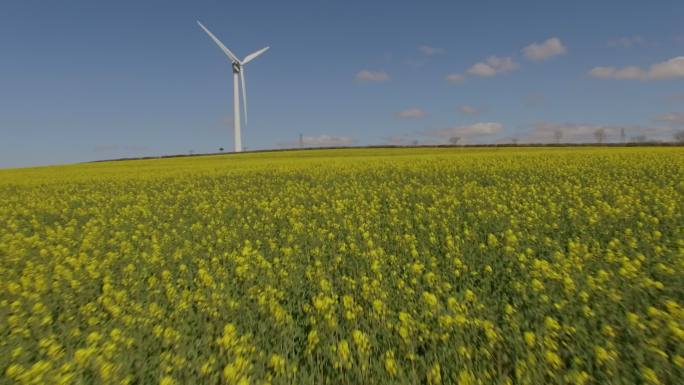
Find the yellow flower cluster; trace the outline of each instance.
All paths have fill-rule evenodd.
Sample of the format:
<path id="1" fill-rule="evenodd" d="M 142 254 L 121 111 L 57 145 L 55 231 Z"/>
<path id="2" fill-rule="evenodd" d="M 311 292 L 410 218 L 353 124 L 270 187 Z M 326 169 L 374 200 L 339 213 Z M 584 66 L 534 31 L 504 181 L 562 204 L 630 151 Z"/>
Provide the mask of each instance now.
<path id="1" fill-rule="evenodd" d="M 683 383 L 684 374 L 684 151 L 680 148 L 519 148 L 511 149 L 360 149 L 271 153 L 107 163 L 0 171 L 0 383 L 39 384 L 286 384 L 343 383 L 506 384 Z"/>

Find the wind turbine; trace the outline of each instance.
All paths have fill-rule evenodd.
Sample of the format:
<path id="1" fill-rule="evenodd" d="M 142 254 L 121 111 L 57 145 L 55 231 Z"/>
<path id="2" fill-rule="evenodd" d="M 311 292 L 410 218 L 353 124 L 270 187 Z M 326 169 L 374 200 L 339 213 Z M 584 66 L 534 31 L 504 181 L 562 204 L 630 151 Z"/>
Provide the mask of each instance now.
<path id="1" fill-rule="evenodd" d="M 242 148 L 240 118 L 240 94 L 239 90 L 241 82 L 243 104 L 245 119 L 245 126 L 247 123 L 247 103 L 246 96 L 245 75 L 244 66 L 268 50 L 270 47 L 263 48 L 248 55 L 241 61 L 217 38 L 200 22 L 196 21 L 199 25 L 229 58 L 232 62 L 233 82 L 233 98 L 234 120 L 234 136 L 235 152 L 241 152 Z"/>

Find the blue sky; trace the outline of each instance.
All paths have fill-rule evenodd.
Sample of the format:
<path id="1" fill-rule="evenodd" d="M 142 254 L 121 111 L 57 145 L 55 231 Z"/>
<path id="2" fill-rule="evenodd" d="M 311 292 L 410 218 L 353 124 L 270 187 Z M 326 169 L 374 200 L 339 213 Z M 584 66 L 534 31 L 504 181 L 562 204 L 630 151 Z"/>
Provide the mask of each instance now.
<path id="1" fill-rule="evenodd" d="M 594 131 L 604 129 L 607 141 L 618 141 L 621 129 L 628 138 L 643 135 L 652 139 L 671 140 L 673 132 L 684 127 L 684 2 L 680 1 L 308 1 L 207 1 L 185 2 L 155 1 L 118 1 L 114 2 L 6 0 L 0 4 L 0 167 L 17 167 L 135 156 L 216 151 L 219 147 L 232 148 L 232 79 L 228 60 L 195 23 L 200 20 L 240 57 L 269 44 L 272 49 L 246 67 L 250 124 L 243 129 L 243 142 L 250 150 L 294 146 L 301 132 L 307 145 L 441 143 L 456 135 L 462 143 L 484 143 L 553 141 L 556 131 L 568 142 L 594 141 Z"/>

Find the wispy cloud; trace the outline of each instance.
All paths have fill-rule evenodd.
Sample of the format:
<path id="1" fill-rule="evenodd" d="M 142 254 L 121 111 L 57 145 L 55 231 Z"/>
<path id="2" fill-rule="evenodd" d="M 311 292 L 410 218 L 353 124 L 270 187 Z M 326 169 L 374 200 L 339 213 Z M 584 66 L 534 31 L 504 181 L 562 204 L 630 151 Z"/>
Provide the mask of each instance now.
<path id="1" fill-rule="evenodd" d="M 519 68 L 519 64 L 513 61 L 512 57 L 503 57 L 491 56 L 483 62 L 479 62 L 473 65 L 467 72 L 471 75 L 483 77 L 491 77 L 498 74 L 511 72 Z"/>
<path id="2" fill-rule="evenodd" d="M 641 36 L 635 35 L 637 36 L 625 36 L 614 39 L 608 41 L 607 45 L 610 47 L 614 47 L 629 48 L 637 46 L 641 46 L 645 45 L 646 41 Z"/>
<path id="3" fill-rule="evenodd" d="M 611 67 L 596 67 L 591 70 L 589 74 L 594 77 L 607 79 L 630 80 L 638 79 L 639 80 L 646 80 L 647 74 L 644 70 L 639 67 L 635 66 L 630 66 L 621 68 Z"/>
<path id="4" fill-rule="evenodd" d="M 400 146 L 412 145 L 416 145 L 420 142 L 413 135 L 407 134 L 400 135 L 396 135 L 388 137 L 383 138 L 383 144 L 389 145 Z"/>
<path id="5" fill-rule="evenodd" d="M 522 49 L 522 51 L 525 57 L 530 60 L 537 61 L 547 60 L 552 57 L 565 54 L 567 52 L 567 48 L 563 44 L 560 39 L 556 37 L 552 37 L 541 43 L 533 43 Z"/>
<path id="6" fill-rule="evenodd" d="M 357 141 L 353 138 L 348 136 L 340 136 L 324 134 L 314 136 L 303 136 L 302 142 L 305 147 L 319 147 L 342 146 L 348 146 L 352 145 Z"/>
<path id="7" fill-rule="evenodd" d="M 660 63 L 652 64 L 647 70 L 637 66 L 629 66 L 620 68 L 612 67 L 595 67 L 589 73 L 589 75 L 598 78 L 624 80 L 664 80 L 684 77 L 684 56 L 679 56 Z"/>
<path id="8" fill-rule="evenodd" d="M 470 138 L 486 136 L 498 134 L 502 132 L 504 128 L 502 124 L 494 122 L 484 122 L 463 126 L 455 127 L 444 129 L 427 131 L 423 133 L 424 135 L 445 138 L 457 137 L 464 138 Z"/>
<path id="9" fill-rule="evenodd" d="M 620 128 L 612 126 L 588 124 L 566 123 L 538 122 L 523 140 L 527 142 L 540 143 L 551 143 L 557 141 L 565 143 L 588 143 L 595 142 L 594 136 L 597 130 L 601 130 L 608 137 L 619 134 Z"/>
<path id="10" fill-rule="evenodd" d="M 468 115 L 475 115 L 479 113 L 479 110 L 476 108 L 472 106 L 468 105 L 463 105 L 458 108 L 458 109 L 460 113 Z"/>
<path id="11" fill-rule="evenodd" d="M 419 108 L 410 108 L 402 111 L 396 114 L 398 118 L 407 119 L 415 119 L 424 117 L 428 114 L 425 111 Z"/>
<path id="12" fill-rule="evenodd" d="M 684 125 L 684 113 L 679 112 L 675 112 L 673 113 L 663 114 L 656 117 L 655 120 L 663 122 L 665 122 L 677 125 Z"/>
<path id="13" fill-rule="evenodd" d="M 382 71 L 374 71 L 365 69 L 360 71 L 356 75 L 356 80 L 364 82 L 384 82 L 390 80 L 390 77 L 386 72 Z"/>
<path id="14" fill-rule="evenodd" d="M 434 47 L 426 45 L 422 45 L 417 48 L 422 52 L 420 53 L 422 53 L 427 56 L 431 56 L 438 55 L 446 53 L 446 51 L 444 48 Z"/>
<path id="15" fill-rule="evenodd" d="M 462 83 L 465 79 L 466 78 L 462 75 L 457 73 L 453 73 L 448 75 L 447 74 L 446 79 L 447 81 L 452 84 L 458 84 Z"/>
<path id="16" fill-rule="evenodd" d="M 521 141 L 529 143 L 552 143 L 558 141 L 565 143 L 592 143 L 596 141 L 596 136 L 597 131 L 601 131 L 605 136 L 604 142 L 619 142 L 623 133 L 627 139 L 635 137 L 645 137 L 651 140 L 671 140 L 673 131 L 672 127 L 666 125 L 662 126 L 648 127 L 636 125 L 605 125 L 585 123 L 563 123 L 541 122 L 534 125 L 531 131 L 525 136 L 521 138 Z"/>

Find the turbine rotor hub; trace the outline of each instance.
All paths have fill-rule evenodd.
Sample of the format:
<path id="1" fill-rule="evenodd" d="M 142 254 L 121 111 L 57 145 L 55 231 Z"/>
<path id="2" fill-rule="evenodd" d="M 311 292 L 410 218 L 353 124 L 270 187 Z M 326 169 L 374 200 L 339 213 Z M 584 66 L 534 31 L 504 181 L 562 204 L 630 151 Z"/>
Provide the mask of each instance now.
<path id="1" fill-rule="evenodd" d="M 241 72 L 241 65 L 239 63 L 235 62 L 232 63 L 233 72 L 237 73 Z"/>

